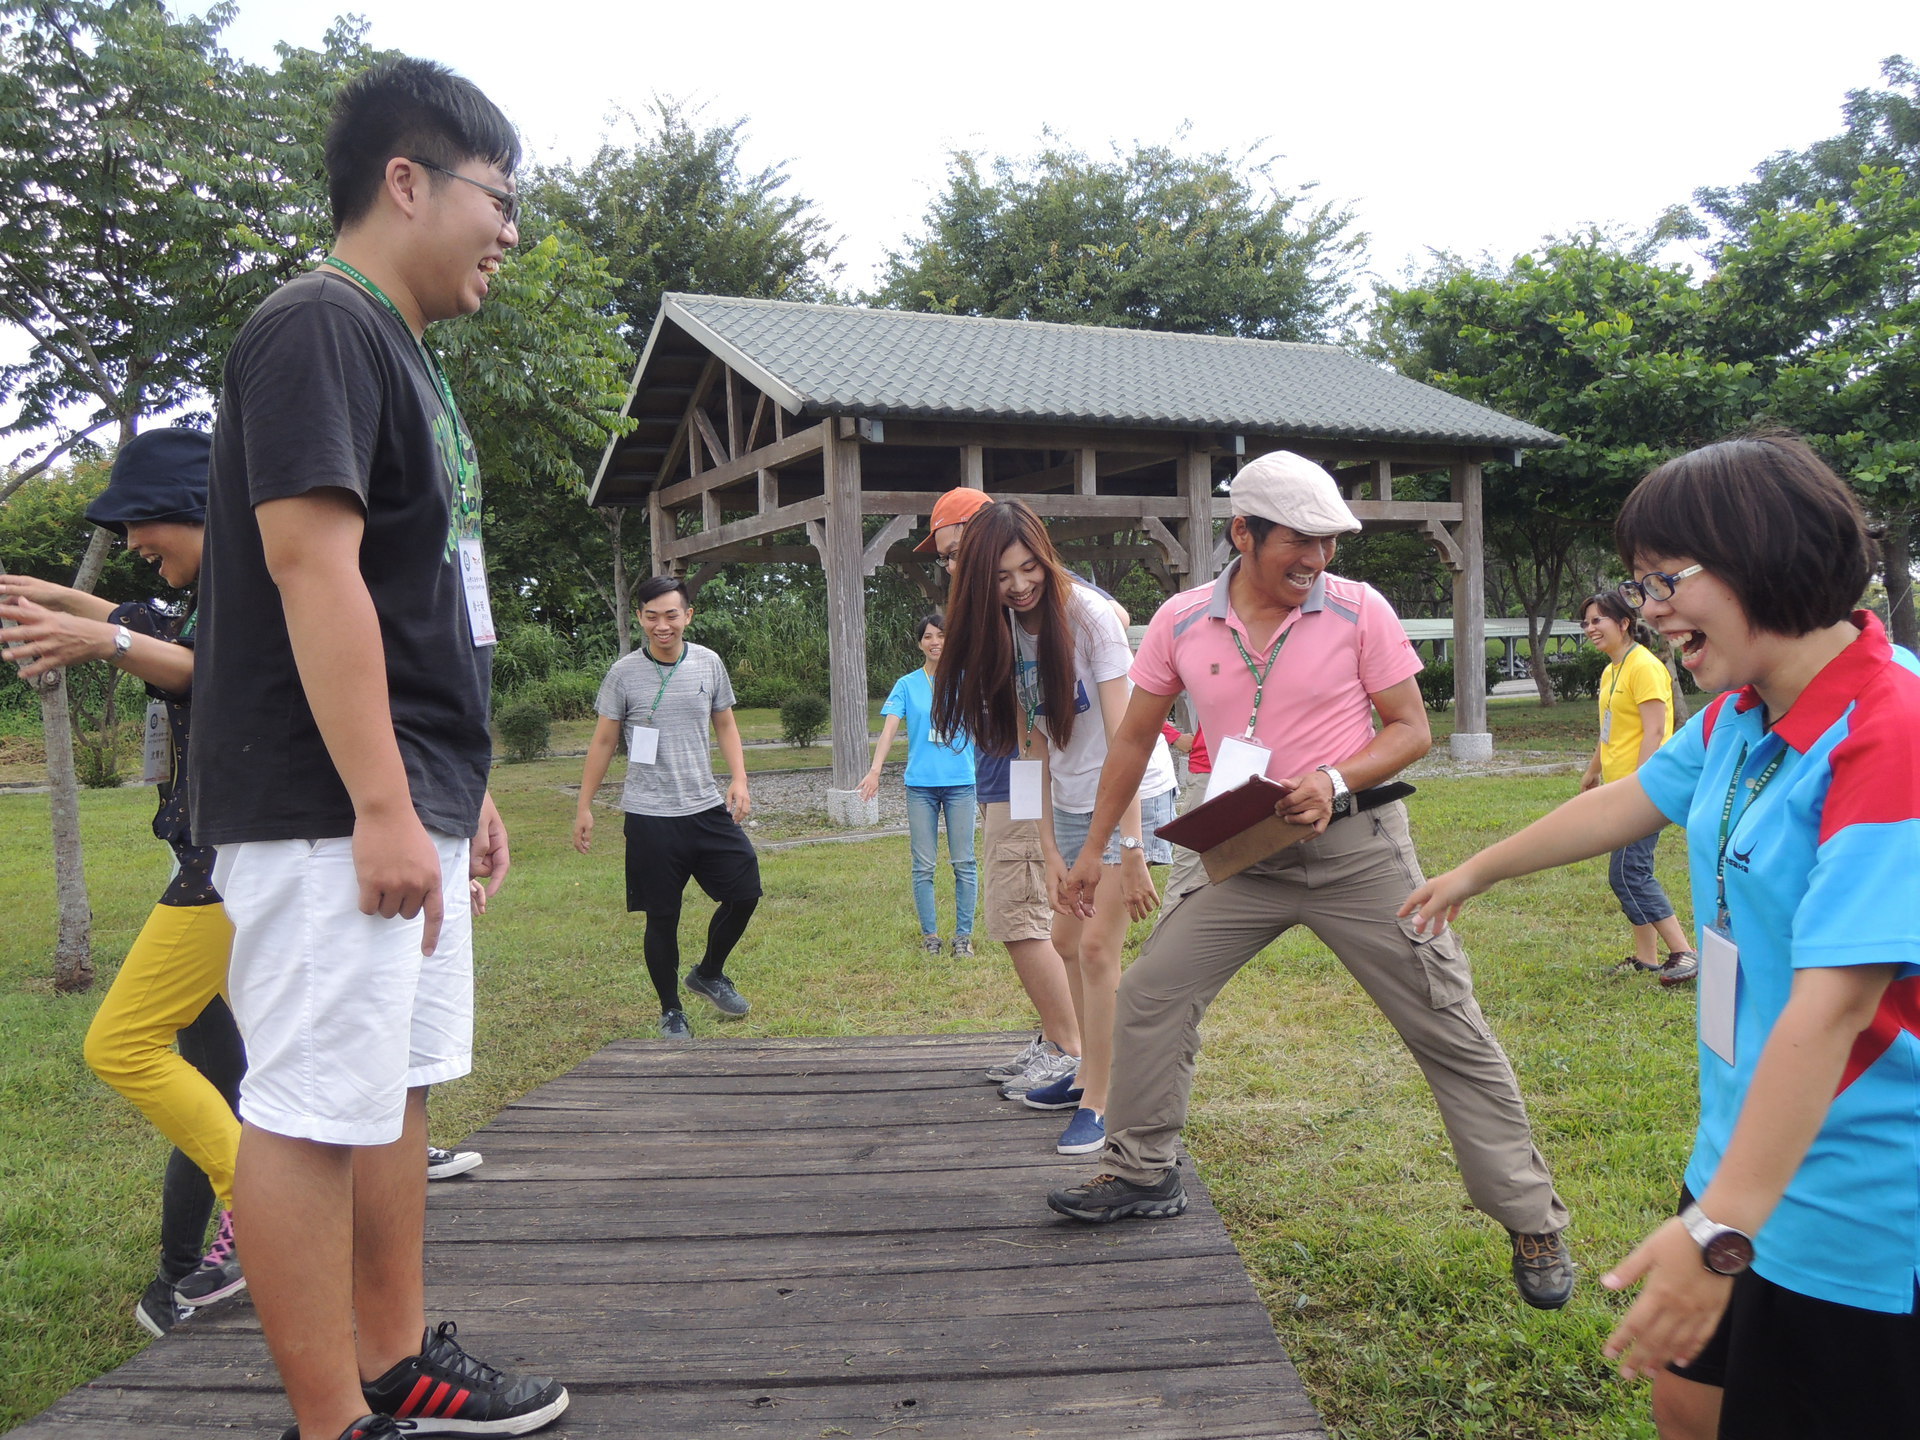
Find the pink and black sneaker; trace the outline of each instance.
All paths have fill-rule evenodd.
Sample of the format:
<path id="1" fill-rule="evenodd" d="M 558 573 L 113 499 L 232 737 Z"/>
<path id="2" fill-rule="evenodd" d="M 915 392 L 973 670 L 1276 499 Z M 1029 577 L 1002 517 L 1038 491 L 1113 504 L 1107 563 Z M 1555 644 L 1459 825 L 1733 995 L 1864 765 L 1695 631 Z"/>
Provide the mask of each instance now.
<path id="1" fill-rule="evenodd" d="M 222 1210 L 215 1240 L 196 1268 L 176 1283 L 175 1293 L 180 1305 L 190 1308 L 206 1306 L 237 1293 L 247 1286 L 234 1246 L 232 1210 Z"/>

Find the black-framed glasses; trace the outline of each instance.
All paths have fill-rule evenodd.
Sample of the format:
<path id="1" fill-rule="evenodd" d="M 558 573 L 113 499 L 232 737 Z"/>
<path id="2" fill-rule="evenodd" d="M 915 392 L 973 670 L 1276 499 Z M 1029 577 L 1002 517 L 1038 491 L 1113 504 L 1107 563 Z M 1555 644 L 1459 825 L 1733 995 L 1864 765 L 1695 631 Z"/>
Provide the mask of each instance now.
<path id="1" fill-rule="evenodd" d="M 415 156 L 409 158 L 411 162 L 478 188 L 501 203 L 501 223 L 508 225 L 516 225 L 521 209 L 521 198 L 517 193 L 496 187 L 471 178 L 430 160 Z"/>
<path id="2" fill-rule="evenodd" d="M 937 552 L 934 557 L 934 563 L 950 573 L 957 557 L 957 547 L 955 551 L 943 552 Z"/>
<path id="3" fill-rule="evenodd" d="M 1622 582 L 1616 588 L 1616 592 L 1632 609 L 1642 608 L 1648 600 L 1663 601 L 1672 598 L 1679 582 L 1704 570 L 1704 565 L 1696 564 L 1676 573 L 1649 572 L 1638 579 Z"/>

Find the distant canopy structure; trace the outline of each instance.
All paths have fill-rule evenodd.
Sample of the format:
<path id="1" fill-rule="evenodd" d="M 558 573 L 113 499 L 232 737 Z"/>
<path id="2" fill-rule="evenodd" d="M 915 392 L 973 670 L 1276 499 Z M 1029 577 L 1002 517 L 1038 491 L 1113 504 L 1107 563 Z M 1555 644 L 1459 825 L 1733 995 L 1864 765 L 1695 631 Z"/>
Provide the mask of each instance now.
<path id="1" fill-rule="evenodd" d="M 864 578 L 884 564 L 899 564 L 932 599 L 940 583 L 911 538 L 943 491 L 962 485 L 1023 499 L 1045 518 L 1068 559 L 1138 557 L 1171 589 L 1205 583 L 1226 563 L 1228 500 L 1214 491 L 1247 458 L 1285 447 L 1329 467 L 1364 525 L 1424 532 L 1454 574 L 1454 652 L 1480 654 L 1485 640 L 1481 489 L 1483 463 L 1565 443 L 1559 436 L 1398 375 L 1337 347 L 672 293 L 664 296 L 625 407 L 636 428 L 608 445 L 589 495 L 590 504 L 648 506 L 654 573 L 685 574 L 695 586 L 723 563 L 817 561 L 826 572 L 830 637 L 833 776 L 829 810 L 846 824 L 864 813 L 854 787 L 867 767 Z M 1477 666 L 1457 666 L 1455 755 L 1490 754 L 1482 676 Z M 1394 479 L 1438 470 L 1451 476 L 1449 501 L 1396 501 Z M 885 517 L 870 536 L 866 517 Z"/>

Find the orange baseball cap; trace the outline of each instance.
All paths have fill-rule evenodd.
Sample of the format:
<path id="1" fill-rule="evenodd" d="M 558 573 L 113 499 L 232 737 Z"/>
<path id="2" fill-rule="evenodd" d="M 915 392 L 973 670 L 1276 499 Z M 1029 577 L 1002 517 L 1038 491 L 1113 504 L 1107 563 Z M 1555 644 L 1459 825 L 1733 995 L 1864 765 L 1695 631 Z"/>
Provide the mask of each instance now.
<path id="1" fill-rule="evenodd" d="M 915 547 L 914 553 L 932 553 L 936 550 L 934 536 L 941 529 L 951 525 L 964 524 L 980 509 L 994 502 L 984 491 L 964 487 L 946 491 L 936 502 L 932 510 L 929 523 L 929 536 Z"/>

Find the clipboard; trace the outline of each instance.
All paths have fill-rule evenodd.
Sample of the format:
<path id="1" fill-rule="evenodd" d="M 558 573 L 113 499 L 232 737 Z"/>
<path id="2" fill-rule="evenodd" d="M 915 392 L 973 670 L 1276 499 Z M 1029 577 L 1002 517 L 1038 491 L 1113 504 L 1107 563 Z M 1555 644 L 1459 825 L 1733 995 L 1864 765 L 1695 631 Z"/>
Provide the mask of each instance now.
<path id="1" fill-rule="evenodd" d="M 1158 836 L 1199 853 L 1210 882 L 1218 883 L 1316 834 L 1314 827 L 1290 823 L 1275 813 L 1275 805 L 1288 793 L 1278 784 L 1263 776 L 1257 776 L 1157 828 Z M 1356 793 L 1354 814 L 1414 794 L 1413 786 L 1397 782 Z"/>

